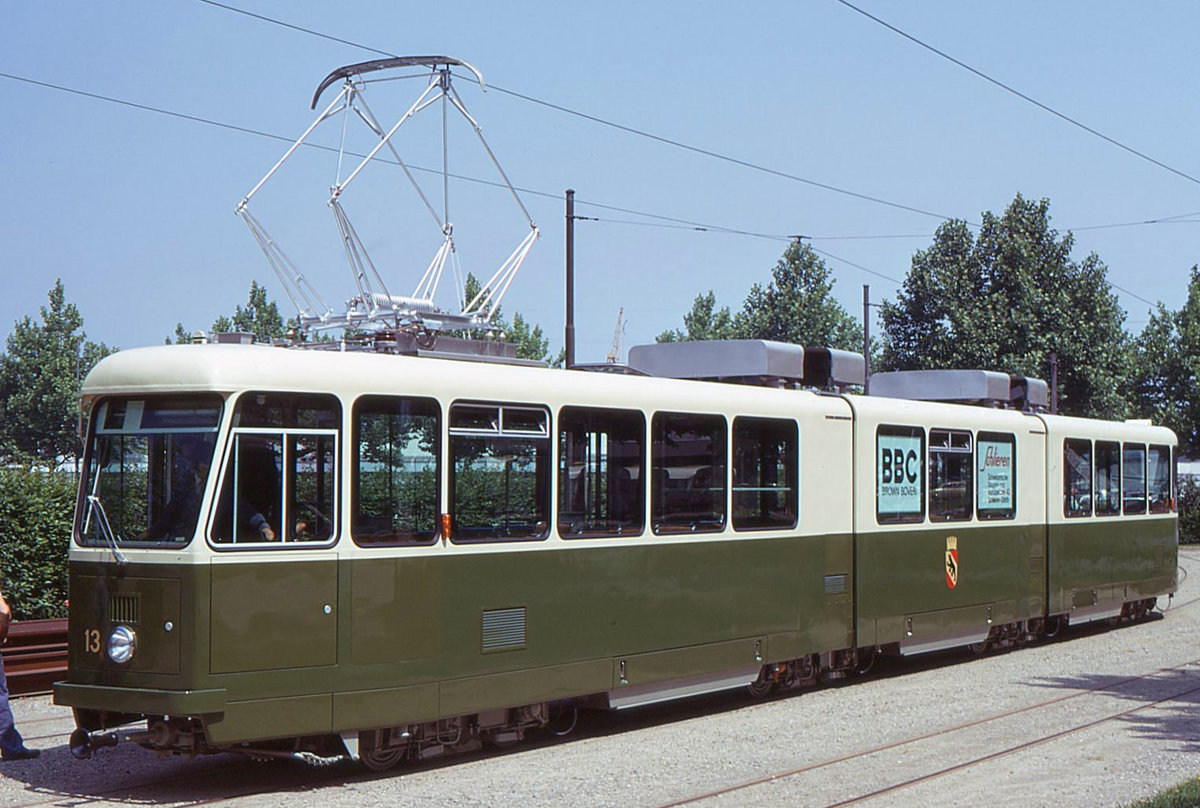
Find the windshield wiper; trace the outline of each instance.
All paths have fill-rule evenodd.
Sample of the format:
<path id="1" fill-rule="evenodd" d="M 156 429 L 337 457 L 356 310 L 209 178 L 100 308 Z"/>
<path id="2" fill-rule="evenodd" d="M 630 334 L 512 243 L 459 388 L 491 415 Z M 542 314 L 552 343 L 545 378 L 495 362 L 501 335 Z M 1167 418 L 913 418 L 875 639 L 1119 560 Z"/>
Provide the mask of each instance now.
<path id="1" fill-rule="evenodd" d="M 112 530 L 99 496 L 92 494 L 86 496 L 89 505 L 88 520 L 90 520 L 93 510 L 98 516 L 97 522 L 99 530 L 118 565 L 123 566 L 127 565 L 127 558 L 119 551 L 117 540 Z"/>

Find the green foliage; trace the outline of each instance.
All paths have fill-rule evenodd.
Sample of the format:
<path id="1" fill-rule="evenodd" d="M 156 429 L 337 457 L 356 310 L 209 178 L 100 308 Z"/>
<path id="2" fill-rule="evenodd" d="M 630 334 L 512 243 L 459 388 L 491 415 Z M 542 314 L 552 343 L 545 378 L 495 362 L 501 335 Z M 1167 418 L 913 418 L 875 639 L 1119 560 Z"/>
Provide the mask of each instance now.
<path id="1" fill-rule="evenodd" d="M 1128 808 L 1194 808 L 1200 804 L 1200 778 L 1194 778 L 1177 786 L 1145 799 L 1129 804 Z"/>
<path id="2" fill-rule="evenodd" d="M 667 342 L 732 339 L 736 338 L 733 319 L 727 306 L 717 310 L 715 294 L 710 289 L 706 294 L 697 295 L 690 312 L 683 316 L 684 330 L 675 329 L 662 332 L 656 338 L 657 342 Z"/>
<path id="3" fill-rule="evenodd" d="M 242 332 L 254 334 L 256 342 L 269 342 L 273 339 L 283 337 L 285 333 L 285 324 L 275 302 L 267 298 L 267 288 L 252 280 L 246 307 L 236 306 L 232 318 L 221 316 L 212 324 L 212 332 Z M 180 329 L 177 328 L 177 340 Z"/>
<path id="4" fill-rule="evenodd" d="M 1181 453 L 1189 457 L 1200 453 L 1200 392 L 1196 389 L 1200 376 L 1200 267 L 1193 266 L 1186 301 L 1178 311 L 1170 311 L 1160 303 L 1146 326 L 1134 342 L 1132 384 L 1141 415 L 1149 415 L 1155 421 L 1173 429 L 1179 437 Z"/>
<path id="5" fill-rule="evenodd" d="M 740 338 L 772 340 L 801 345 L 820 346 L 858 352 L 862 350 L 863 328 L 832 296 L 833 281 L 827 266 L 809 245 L 796 241 L 789 245 L 772 271 L 772 280 L 766 287 L 756 284 L 751 287 L 741 311 L 735 317 L 733 330 Z"/>
<path id="6" fill-rule="evenodd" d="M 100 359 L 114 351 L 106 345 L 89 342 L 82 330 L 83 319 L 75 305 L 67 302 L 62 281 L 58 280 L 48 294 L 49 305 L 41 307 L 41 324 L 27 316 L 17 322 L 7 341 L 7 351 L 0 359 L 0 455 L 10 459 L 21 457 L 51 467 L 57 460 L 77 457 L 82 447 L 79 436 L 80 418 L 78 395 L 80 381 Z"/>
<path id="7" fill-rule="evenodd" d="M 696 297 L 690 312 L 684 316 L 684 328 L 665 331 L 655 339 L 659 342 L 694 340 L 746 339 L 765 339 L 803 345 L 831 347 L 860 352 L 863 333 L 861 327 L 832 296 L 833 281 L 827 266 L 809 245 L 793 241 L 772 270 L 772 279 L 765 287 L 757 283 L 752 286 L 740 311 L 732 316 L 728 307 L 717 308 L 715 296 L 711 290 Z"/>
<path id="8" fill-rule="evenodd" d="M 1094 253 L 1079 262 L 1072 260 L 1073 235 L 1061 236 L 1050 227 L 1049 201 L 1032 202 L 1018 195 L 1001 217 L 986 211 L 978 236 L 972 234 L 965 222 L 954 220 L 940 226 L 930 247 L 914 254 L 911 270 L 895 303 L 884 303 L 881 313 L 885 335 L 882 369 L 975 368 L 1049 378 L 1051 352 L 1058 355 L 1060 410 L 1071 414 L 1113 418 L 1124 417 L 1128 403 L 1123 393 L 1129 367 L 1129 341 L 1123 330 L 1124 314 L 1106 279 L 1107 268 Z"/>
<path id="9" fill-rule="evenodd" d="M 71 535 L 71 520 L 75 502 L 77 481 L 75 475 L 9 468 L 0 471 L 0 574 L 6 599 L 12 607 L 17 619 L 34 619 L 66 616 L 65 602 L 68 596 L 67 579 L 67 552 Z"/>
<path id="10" fill-rule="evenodd" d="M 1181 544 L 1200 544 L 1200 484 L 1191 476 L 1181 476 L 1178 483 L 1179 540 Z"/>
<path id="11" fill-rule="evenodd" d="M 504 318 L 501 308 L 496 306 L 490 320 L 493 334 L 498 334 L 503 341 L 515 344 L 516 358 L 551 363 L 549 340 L 539 325 L 528 323 L 520 313 L 514 314 L 511 324 Z M 466 300 L 470 301 L 480 292 L 481 284 L 472 273 L 468 273 L 464 287 Z M 449 331 L 447 335 L 471 338 L 478 338 L 477 334 L 465 332 Z M 559 367 L 565 359 L 565 349 L 553 363 Z"/>

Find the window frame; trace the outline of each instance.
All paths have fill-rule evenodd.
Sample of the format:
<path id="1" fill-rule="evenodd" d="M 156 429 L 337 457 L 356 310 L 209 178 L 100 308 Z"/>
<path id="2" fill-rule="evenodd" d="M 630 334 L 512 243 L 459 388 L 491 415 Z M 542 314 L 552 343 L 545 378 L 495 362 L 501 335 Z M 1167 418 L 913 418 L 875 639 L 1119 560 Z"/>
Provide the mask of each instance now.
<path id="1" fill-rule="evenodd" d="M 447 497 L 445 514 L 450 518 L 449 541 L 455 544 L 508 543 L 543 541 L 551 534 L 554 475 L 552 414 L 546 405 L 523 402 L 506 402 L 471 400 L 458 400 L 448 405 L 446 415 L 445 472 Z M 491 446 L 500 447 L 507 441 L 512 446 L 524 441 L 532 445 L 534 491 L 532 501 L 539 519 L 532 523 L 538 531 L 522 535 L 506 536 L 482 533 L 475 536 L 463 536 L 459 532 L 463 529 L 459 519 L 458 492 L 459 472 L 456 465 L 460 455 L 457 450 L 466 440 L 490 440 L 496 442 Z M 484 414 L 493 410 L 496 417 L 457 426 L 454 415 L 472 411 Z M 541 414 L 544 427 L 533 429 L 524 426 L 518 415 L 531 413 Z"/>
<path id="2" fill-rule="evenodd" d="M 650 430 L 650 524 L 654 535 L 673 536 L 723 532 L 729 524 L 729 423 L 725 414 L 671 411 L 657 411 L 652 415 Z M 669 484 L 671 468 L 687 468 L 681 464 L 664 465 L 669 456 L 661 448 L 669 445 L 663 427 L 668 421 L 679 421 L 684 419 L 707 421 L 713 427 L 720 427 L 706 432 L 693 432 L 699 436 L 708 435 L 710 441 L 719 436 L 720 445 L 710 453 L 712 463 L 693 464 L 696 468 L 683 491 L 684 497 L 678 497 L 680 491 Z M 711 470 L 712 485 L 706 488 L 710 497 L 720 491 L 720 498 L 708 500 L 715 505 L 720 505 L 720 513 L 709 511 L 710 515 L 720 517 L 714 520 L 686 519 L 688 511 L 676 509 L 668 513 L 667 507 L 671 500 L 701 501 L 705 495 L 696 484 L 696 477 L 706 468 Z M 658 484 L 661 479 L 668 479 L 667 488 Z M 672 434 L 687 434 L 673 430 Z M 690 513 L 699 514 L 703 512 L 698 510 Z M 685 493 L 694 490 L 698 493 L 692 494 Z"/>
<path id="3" fill-rule="evenodd" d="M 731 502 L 727 519 L 736 532 L 751 532 L 775 530 L 795 530 L 799 523 L 799 492 L 801 483 L 800 478 L 799 445 L 800 437 L 799 426 L 795 419 L 760 416 L 735 416 L 732 423 L 731 437 L 728 441 L 731 458 L 729 464 L 729 491 Z M 788 448 L 786 457 L 782 458 L 785 477 L 783 486 L 737 486 L 739 441 L 739 426 L 754 426 L 776 428 L 787 432 Z M 785 492 L 786 503 L 785 512 L 790 512 L 791 522 L 778 522 L 771 524 L 748 524 L 744 518 L 740 518 L 737 504 L 739 491 L 764 494 L 781 491 Z M 764 445 L 760 438 L 754 445 L 760 447 Z M 760 505 L 756 513 L 761 515 L 764 509 Z"/>
<path id="4" fill-rule="evenodd" d="M 927 441 L 928 483 L 926 495 L 927 499 L 926 507 L 929 521 L 938 523 L 971 521 L 975 512 L 975 464 L 976 444 L 974 435 L 968 430 L 943 428 L 929 428 Z M 960 458 L 965 457 L 967 466 L 965 499 L 966 513 L 954 513 L 948 509 L 937 509 L 935 480 L 936 470 L 935 455 L 947 455 Z M 945 443 L 938 443 L 934 439 L 945 435 Z M 966 444 L 964 448 L 961 442 L 965 438 Z M 958 446 L 954 445 L 956 437 L 959 442 Z"/>
<path id="5" fill-rule="evenodd" d="M 1065 518 L 1085 518 L 1093 516 L 1094 488 L 1095 483 L 1094 464 L 1094 452 L 1092 440 L 1087 438 L 1068 438 L 1063 439 L 1063 513 Z M 1086 477 L 1077 479 L 1084 479 L 1087 485 L 1086 491 L 1082 492 L 1086 499 L 1086 508 L 1080 508 L 1070 509 L 1069 504 L 1072 495 L 1070 474 L 1073 468 L 1067 459 L 1067 449 L 1070 444 L 1084 444 L 1087 450 L 1086 456 L 1087 460 Z"/>
<path id="6" fill-rule="evenodd" d="M 925 521 L 927 509 L 926 492 L 928 488 L 927 459 L 927 436 L 924 427 L 920 426 L 893 424 L 879 424 L 875 431 L 874 473 L 876 493 L 875 500 L 876 523 L 880 525 L 918 524 Z M 915 498 L 920 503 L 920 511 L 882 511 L 881 507 L 883 500 L 882 487 L 884 483 L 881 459 L 881 438 L 895 438 L 911 440 L 919 440 L 919 449 L 915 453 L 920 464 L 919 483 L 920 487 Z M 909 456 L 905 454 L 905 467 Z"/>
<path id="7" fill-rule="evenodd" d="M 357 398 L 353 404 L 350 427 L 351 437 L 351 458 L 350 469 L 351 501 L 348 528 L 351 538 L 358 547 L 379 548 L 432 545 L 438 541 L 441 533 L 443 462 L 443 414 L 441 404 L 436 398 L 421 396 L 366 394 Z M 400 534 L 393 530 L 389 539 L 368 541 L 360 527 L 362 496 L 362 428 L 364 415 L 434 419 L 433 431 L 434 445 L 432 450 L 434 479 L 433 492 L 433 528 L 425 538 L 399 538 Z M 425 531 L 414 531 L 412 536 L 421 536 Z M 426 408 L 424 413 L 415 411 L 417 407 Z"/>
<path id="8" fill-rule="evenodd" d="M 1144 515 L 1148 514 L 1148 486 L 1147 471 L 1148 451 L 1147 444 L 1136 442 L 1121 442 L 1121 515 L 1131 516 Z M 1129 496 L 1131 489 L 1130 483 L 1137 481 L 1129 478 L 1131 463 L 1127 460 L 1129 453 L 1140 453 L 1141 457 L 1140 464 L 1140 497 L 1131 500 Z M 1134 507 L 1128 506 L 1132 500 Z M 1140 507 L 1136 504 L 1140 501 Z"/>
<path id="9" fill-rule="evenodd" d="M 555 499 L 556 503 L 555 524 L 558 535 L 567 540 L 599 538 L 629 538 L 644 535 L 647 521 L 647 418 L 642 410 L 574 405 L 567 405 L 559 408 L 557 424 L 557 462 L 555 466 Z M 594 504 L 595 497 L 587 498 L 586 479 L 581 479 L 579 484 L 585 488 L 580 497 L 584 500 L 585 514 L 580 521 L 585 526 L 574 532 L 564 520 L 564 513 L 570 513 L 567 488 L 572 482 L 568 465 L 570 456 L 565 445 L 570 427 L 581 426 L 587 427 L 571 434 L 610 435 L 613 430 L 602 431 L 593 427 L 616 426 L 619 419 L 626 419 L 630 422 L 622 425 L 636 435 L 638 477 L 631 480 L 630 490 L 635 491 L 630 508 L 633 518 L 629 526 L 618 525 L 604 529 L 588 527 L 589 521 L 585 510 Z M 610 494 L 606 498 L 610 507 L 613 503 L 611 459 L 606 453 L 604 465 L 605 485 Z M 579 472 L 586 477 L 588 469 L 584 468 Z M 606 418 L 610 420 L 598 424 L 595 422 Z M 624 471 L 627 466 L 618 466 L 618 470 Z"/>
<path id="10" fill-rule="evenodd" d="M 1009 444 L 1011 448 L 1011 468 L 1009 474 L 1011 504 L 1006 508 L 984 508 L 979 503 L 977 498 L 983 494 L 983 486 L 976 484 L 976 517 L 981 521 L 1011 520 L 1016 518 L 1019 505 L 1018 494 L 1019 468 L 1018 448 L 1015 433 L 981 431 L 976 434 L 976 463 L 986 462 L 986 456 L 980 461 L 981 449 L 984 443 L 995 444 Z"/>
<path id="11" fill-rule="evenodd" d="M 1121 464 L 1122 456 L 1122 450 L 1120 441 L 1096 440 L 1093 443 L 1093 514 L 1098 517 L 1108 518 L 1120 516 L 1123 502 L 1123 494 L 1121 490 L 1122 472 Z M 1115 475 L 1117 486 L 1115 490 L 1115 497 L 1111 497 L 1113 504 L 1108 506 L 1102 511 L 1098 506 L 1100 487 L 1100 476 L 1101 466 L 1099 459 L 1102 451 L 1115 453 L 1117 464 Z M 1106 486 L 1105 491 L 1105 503 L 1109 502 L 1113 489 Z M 1111 464 L 1106 464 L 1106 469 L 1111 469 Z M 1109 476 L 1108 470 L 1105 478 Z"/>
<path id="12" fill-rule="evenodd" d="M 218 551 L 309 550 L 329 548 L 340 540 L 341 522 L 343 405 L 339 398 L 333 394 L 284 391 L 245 391 L 232 404 L 231 424 L 215 484 L 213 505 L 207 521 L 205 534 L 209 545 Z M 234 511 L 230 516 L 233 535 L 222 539 L 216 537 L 217 523 L 225 502 L 227 476 L 240 472 L 237 447 L 242 437 L 279 438 L 282 466 L 279 470 L 279 514 L 275 540 L 239 541 L 234 517 L 238 504 L 233 502 Z M 295 439 L 306 437 L 330 440 L 332 469 L 329 473 L 330 513 L 324 516 L 331 522 L 331 536 L 322 540 L 306 540 L 295 537 L 296 515 L 292 513 L 297 485 L 295 450 Z M 282 417 L 273 423 L 265 421 L 244 423 L 245 403 L 255 398 L 292 399 L 291 417 Z M 295 417 L 300 410 L 313 410 L 329 422 L 324 426 L 299 426 L 303 418 Z M 230 479 L 230 487 L 236 487 L 238 481 Z M 312 406 L 320 402 L 324 407 Z"/>

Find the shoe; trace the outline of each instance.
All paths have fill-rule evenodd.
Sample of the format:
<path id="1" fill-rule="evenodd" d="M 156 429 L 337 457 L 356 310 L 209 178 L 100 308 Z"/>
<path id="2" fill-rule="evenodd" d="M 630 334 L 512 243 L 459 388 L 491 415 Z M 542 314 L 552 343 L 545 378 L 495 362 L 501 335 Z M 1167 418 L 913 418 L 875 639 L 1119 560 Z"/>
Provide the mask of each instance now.
<path id="1" fill-rule="evenodd" d="M 4 754 L 1 759 L 6 761 L 34 759 L 40 757 L 40 750 L 23 747 L 15 752 Z"/>

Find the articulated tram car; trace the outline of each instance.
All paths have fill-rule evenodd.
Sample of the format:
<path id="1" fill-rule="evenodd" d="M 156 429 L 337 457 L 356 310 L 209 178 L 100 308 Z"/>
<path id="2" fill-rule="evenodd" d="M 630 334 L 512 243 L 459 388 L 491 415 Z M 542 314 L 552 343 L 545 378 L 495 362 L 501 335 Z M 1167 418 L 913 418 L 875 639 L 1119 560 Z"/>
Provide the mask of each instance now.
<path id="1" fill-rule="evenodd" d="M 226 751 L 320 761 L 352 755 L 373 768 L 518 738 L 538 726 L 565 734 L 581 707 L 622 708 L 737 686 L 759 693 L 840 677 L 880 653 L 913 654 L 951 647 L 1020 644 L 1091 619 L 1143 616 L 1176 587 L 1175 436 L 1166 428 L 1056 416 L 1011 404 L 1007 375 L 933 372 L 918 388 L 979 377 L 985 389 L 924 396 L 983 401 L 976 406 L 924 400 L 910 393 L 862 396 L 812 390 L 799 347 L 750 342 L 646 347 L 639 361 L 655 375 L 583 372 L 370 352 L 207 344 L 126 350 L 100 362 L 83 385 L 91 419 L 70 559 L 70 657 L 68 679 L 55 685 L 55 702 L 75 708 L 74 753 L 129 740 L 158 751 L 186 755 Z"/>

